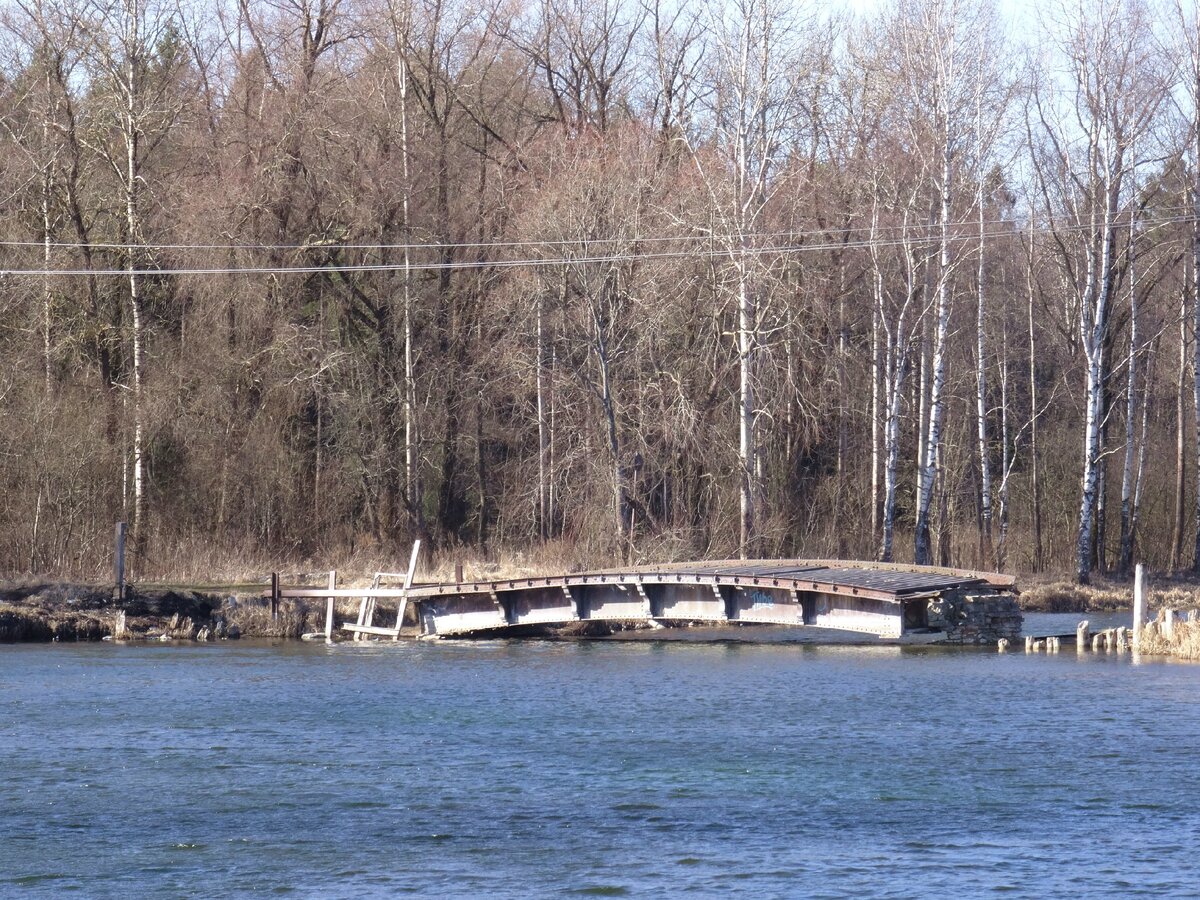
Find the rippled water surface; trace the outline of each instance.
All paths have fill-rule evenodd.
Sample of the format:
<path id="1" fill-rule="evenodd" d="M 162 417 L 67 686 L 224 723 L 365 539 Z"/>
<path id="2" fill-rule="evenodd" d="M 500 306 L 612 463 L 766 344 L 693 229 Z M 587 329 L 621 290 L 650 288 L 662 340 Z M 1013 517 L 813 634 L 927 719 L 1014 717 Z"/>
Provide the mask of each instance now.
<path id="1" fill-rule="evenodd" d="M 1067 654 L 1056 656 L 911 648 L 637 643 L 447 642 L 327 647 L 318 644 L 0 646 L 0 895 L 197 896 L 261 893 L 325 896 L 736 893 L 755 896 L 1116 895 L 1194 895 L 1200 882 L 1200 800 L 1195 771 L 1200 742 L 1200 666 Z"/>

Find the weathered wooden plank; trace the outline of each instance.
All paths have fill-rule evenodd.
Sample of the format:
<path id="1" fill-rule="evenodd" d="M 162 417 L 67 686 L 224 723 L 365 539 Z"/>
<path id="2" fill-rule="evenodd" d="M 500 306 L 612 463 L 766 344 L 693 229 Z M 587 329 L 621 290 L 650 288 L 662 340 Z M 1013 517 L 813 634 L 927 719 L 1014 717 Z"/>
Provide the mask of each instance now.
<path id="1" fill-rule="evenodd" d="M 348 622 L 344 622 L 341 626 L 342 630 L 360 634 L 375 635 L 396 638 L 399 633 L 396 629 L 379 626 L 371 626 Z"/>

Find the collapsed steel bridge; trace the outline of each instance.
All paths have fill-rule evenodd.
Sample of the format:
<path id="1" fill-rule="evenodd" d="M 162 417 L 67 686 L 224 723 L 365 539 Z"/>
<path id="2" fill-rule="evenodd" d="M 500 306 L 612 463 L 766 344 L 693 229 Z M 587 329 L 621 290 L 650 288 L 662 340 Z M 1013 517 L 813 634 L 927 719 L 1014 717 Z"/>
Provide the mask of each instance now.
<path id="1" fill-rule="evenodd" d="M 684 623 L 806 626 L 873 634 L 888 639 L 927 629 L 928 601 L 954 596 L 1011 593 L 1015 585 L 1012 576 L 941 568 L 820 560 L 744 560 L 684 563 L 514 579 L 412 584 L 411 571 L 404 588 L 335 588 L 332 580 L 328 589 L 272 587 L 272 600 L 305 597 L 329 599 L 327 636 L 332 637 L 334 598 L 361 598 L 358 622 L 345 622 L 341 629 L 359 636 L 399 636 L 407 604 L 414 605 L 421 636 L 485 636 L 590 622 L 670 625 Z M 397 599 L 399 606 L 395 627 L 379 627 L 372 622 L 375 598 Z"/>

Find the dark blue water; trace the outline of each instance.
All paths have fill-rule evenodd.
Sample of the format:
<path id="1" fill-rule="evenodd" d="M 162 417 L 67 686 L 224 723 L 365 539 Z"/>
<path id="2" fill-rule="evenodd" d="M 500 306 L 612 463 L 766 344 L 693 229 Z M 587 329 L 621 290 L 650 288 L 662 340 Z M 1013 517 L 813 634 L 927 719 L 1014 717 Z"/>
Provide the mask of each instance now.
<path id="1" fill-rule="evenodd" d="M 1200 667 L 1124 658 L 866 647 L 514 642 L 375 645 L 0 646 L 0 891 L 1 895 L 203 896 L 263 893 L 320 896 L 732 893 L 779 896 L 1194 895 L 1200 885 L 1200 797 L 1194 773 L 1200 741 Z"/>

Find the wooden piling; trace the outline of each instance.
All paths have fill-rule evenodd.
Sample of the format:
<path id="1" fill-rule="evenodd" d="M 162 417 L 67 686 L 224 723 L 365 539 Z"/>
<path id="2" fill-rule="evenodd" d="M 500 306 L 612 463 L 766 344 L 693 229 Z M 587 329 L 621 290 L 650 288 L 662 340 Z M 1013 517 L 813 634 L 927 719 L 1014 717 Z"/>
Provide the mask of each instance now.
<path id="1" fill-rule="evenodd" d="M 1006 638 L 1000 638 L 997 644 L 997 648 L 999 653 L 1007 653 L 1009 646 L 1009 640 Z"/>
<path id="2" fill-rule="evenodd" d="M 1141 638 L 1143 628 L 1147 620 L 1146 596 L 1145 587 L 1145 577 L 1143 564 L 1138 563 L 1135 568 L 1134 599 L 1134 606 L 1132 627 L 1133 637 L 1133 647 L 1137 647 Z"/>
<path id="3" fill-rule="evenodd" d="M 1088 620 L 1082 620 L 1077 626 L 1077 638 L 1076 642 L 1077 652 L 1081 653 L 1086 651 L 1090 635 L 1090 624 Z"/>
<path id="4" fill-rule="evenodd" d="M 1092 651 L 1096 653 L 1100 652 L 1103 646 L 1104 638 L 1103 631 L 1092 636 L 1092 642 L 1091 647 Z"/>
<path id="5" fill-rule="evenodd" d="M 127 527 L 126 522 L 117 522 L 115 528 L 114 576 L 115 584 L 115 600 L 119 603 L 125 602 L 125 584 L 126 580 L 125 571 L 125 558 Z"/>
<path id="6" fill-rule="evenodd" d="M 1162 619 L 1161 632 L 1164 639 L 1170 642 L 1174 637 L 1176 613 L 1174 609 L 1170 608 L 1165 608 L 1162 612 Z"/>
<path id="7" fill-rule="evenodd" d="M 1127 649 L 1128 644 L 1127 637 L 1127 629 L 1123 626 L 1116 628 L 1115 635 L 1115 649 L 1118 654 L 1124 653 Z"/>
<path id="8" fill-rule="evenodd" d="M 1031 636 L 1025 636 L 1025 652 L 1029 653 L 1033 652 L 1034 648 L 1034 638 Z"/>
<path id="9" fill-rule="evenodd" d="M 333 632 L 335 605 L 335 598 L 332 596 L 327 596 L 326 623 L 325 633 L 328 644 L 333 642 L 332 636 Z M 328 588 L 331 592 L 336 589 L 336 570 L 330 570 L 328 577 Z"/>
<path id="10" fill-rule="evenodd" d="M 271 575 L 270 615 L 272 622 L 277 621 L 280 602 L 280 591 L 279 574 L 274 571 Z"/>

